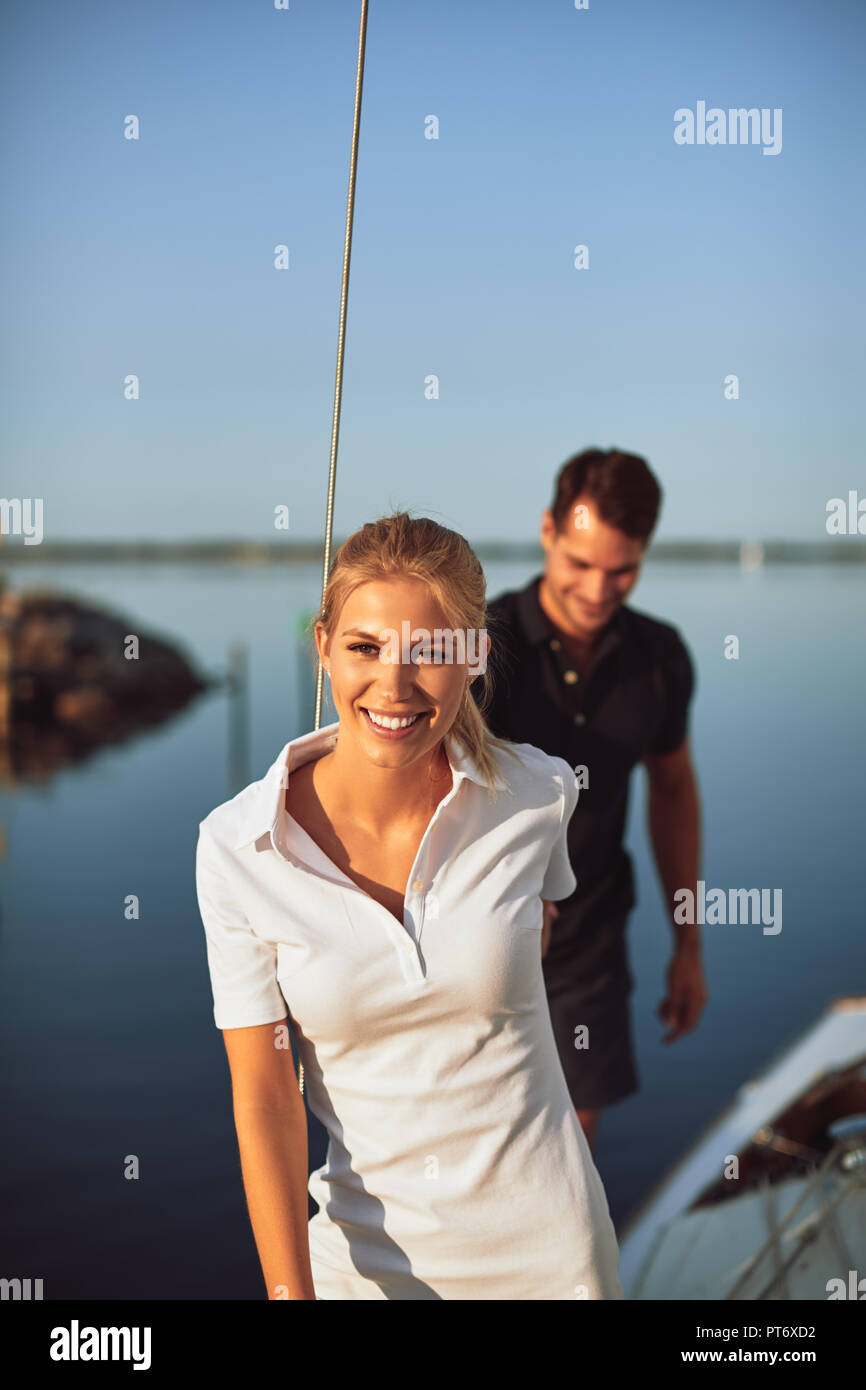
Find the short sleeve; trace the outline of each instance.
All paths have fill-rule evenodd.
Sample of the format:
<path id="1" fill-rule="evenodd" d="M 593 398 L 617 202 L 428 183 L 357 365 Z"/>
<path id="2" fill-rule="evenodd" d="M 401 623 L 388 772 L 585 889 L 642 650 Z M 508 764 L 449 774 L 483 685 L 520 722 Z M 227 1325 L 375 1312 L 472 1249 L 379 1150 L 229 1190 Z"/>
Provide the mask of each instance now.
<path id="1" fill-rule="evenodd" d="M 672 653 L 664 662 L 661 673 L 665 692 L 665 706 L 663 716 L 653 744 L 649 751 L 653 754 L 667 754 L 676 751 L 682 744 L 688 733 L 689 707 L 695 684 L 694 668 L 688 649 L 677 634 L 676 645 Z"/>
<path id="2" fill-rule="evenodd" d="M 277 948 L 258 938 L 244 915 L 232 898 L 225 876 L 218 864 L 219 851 L 207 832 L 200 826 L 196 857 L 196 888 L 199 908 L 206 936 L 207 955 L 214 1005 L 214 1022 L 219 1029 L 253 1026 L 278 1021 L 286 1017 L 287 1011 L 277 980 Z"/>
<path id="3" fill-rule="evenodd" d="M 578 801 L 579 789 L 576 776 L 572 768 L 562 758 L 552 758 L 561 780 L 562 791 L 560 822 L 555 843 L 546 871 L 541 892 L 541 898 L 555 902 L 568 898 L 575 890 L 578 884 L 569 859 L 567 836 L 568 825 Z"/>

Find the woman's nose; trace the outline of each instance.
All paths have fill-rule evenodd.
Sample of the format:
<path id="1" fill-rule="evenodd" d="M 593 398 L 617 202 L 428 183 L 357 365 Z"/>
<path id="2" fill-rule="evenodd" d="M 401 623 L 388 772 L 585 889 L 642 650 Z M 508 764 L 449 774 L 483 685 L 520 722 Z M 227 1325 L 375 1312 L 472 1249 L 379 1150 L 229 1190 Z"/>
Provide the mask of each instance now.
<path id="1" fill-rule="evenodd" d="M 394 702 L 411 697 L 417 676 L 417 664 L 410 660 L 403 661 L 399 659 L 393 662 L 387 661 L 381 663 L 381 669 L 376 684 L 383 698 Z"/>

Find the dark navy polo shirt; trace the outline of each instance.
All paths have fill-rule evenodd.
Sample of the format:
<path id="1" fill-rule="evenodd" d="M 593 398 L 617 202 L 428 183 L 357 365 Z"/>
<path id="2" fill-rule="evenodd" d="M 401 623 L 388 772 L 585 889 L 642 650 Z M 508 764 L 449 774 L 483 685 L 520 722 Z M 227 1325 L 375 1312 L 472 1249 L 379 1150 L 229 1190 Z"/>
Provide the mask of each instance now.
<path id="1" fill-rule="evenodd" d="M 692 659 L 676 628 L 622 604 L 599 636 L 588 675 L 581 677 L 538 600 L 539 574 L 523 590 L 506 592 L 488 605 L 488 631 L 492 644 L 488 662 L 494 689 L 486 717 L 493 734 L 518 742 L 528 742 L 587 770 L 568 832 L 569 855 L 579 885 L 571 897 L 560 903 L 555 936 L 563 946 L 575 928 L 623 920 L 636 901 L 631 861 L 622 843 L 628 807 L 630 773 L 648 755 L 675 751 L 687 737 L 689 705 L 695 683 Z"/>

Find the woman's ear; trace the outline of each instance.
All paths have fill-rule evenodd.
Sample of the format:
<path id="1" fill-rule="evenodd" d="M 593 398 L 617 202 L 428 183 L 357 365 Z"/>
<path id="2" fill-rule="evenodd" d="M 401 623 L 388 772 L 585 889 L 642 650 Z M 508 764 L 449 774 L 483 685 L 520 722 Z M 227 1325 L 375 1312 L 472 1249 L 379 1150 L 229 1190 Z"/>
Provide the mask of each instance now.
<path id="1" fill-rule="evenodd" d="M 327 672 L 330 663 L 329 650 L 330 644 L 328 635 L 321 621 L 316 623 L 314 630 L 315 638 L 319 661 Z"/>

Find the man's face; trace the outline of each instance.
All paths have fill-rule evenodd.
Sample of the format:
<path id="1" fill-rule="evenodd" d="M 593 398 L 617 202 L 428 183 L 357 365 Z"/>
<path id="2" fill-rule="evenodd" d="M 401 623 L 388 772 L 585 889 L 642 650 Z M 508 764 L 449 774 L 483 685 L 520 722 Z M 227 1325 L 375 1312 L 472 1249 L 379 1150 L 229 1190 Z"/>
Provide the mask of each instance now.
<path id="1" fill-rule="evenodd" d="M 541 541 L 546 553 L 544 580 L 545 595 L 558 615 L 559 626 L 579 637 L 593 638 L 610 620 L 637 582 L 646 542 L 631 537 L 604 522 L 590 499 L 581 495 L 575 500 L 562 530 L 557 532 L 551 511 L 545 511 L 541 531 Z"/>

